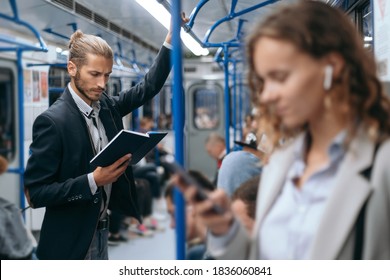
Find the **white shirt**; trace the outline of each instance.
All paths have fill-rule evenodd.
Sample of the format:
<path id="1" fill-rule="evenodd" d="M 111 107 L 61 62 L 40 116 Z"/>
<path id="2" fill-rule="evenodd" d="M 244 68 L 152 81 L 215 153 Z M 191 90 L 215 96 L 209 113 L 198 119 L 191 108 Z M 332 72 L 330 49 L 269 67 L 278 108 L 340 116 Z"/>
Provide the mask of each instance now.
<path id="1" fill-rule="evenodd" d="M 306 142 L 304 136 L 297 144 L 295 148 L 295 159 L 287 174 L 286 180 L 279 196 L 262 223 L 259 233 L 259 245 L 260 259 L 308 259 L 310 256 L 310 250 L 320 222 L 328 198 L 334 186 L 335 176 L 345 153 L 343 143 L 346 134 L 344 130 L 335 137 L 328 149 L 329 163 L 311 175 L 300 188 L 295 187 L 294 180 L 301 177 L 306 167 L 304 159 L 306 152 Z"/>
<path id="2" fill-rule="evenodd" d="M 264 220 L 259 231 L 258 239 L 260 259 L 309 259 L 311 246 L 325 207 L 327 199 L 333 189 L 335 176 L 344 157 L 345 153 L 343 145 L 346 135 L 346 131 L 341 131 L 334 139 L 328 149 L 330 162 L 325 166 L 310 176 L 303 186 L 298 190 L 293 183 L 294 179 L 301 176 L 306 166 L 304 160 L 304 156 L 306 152 L 305 138 L 296 144 L 295 151 L 295 159 L 288 172 L 282 191 Z M 219 236 L 215 236 L 210 233 L 208 235 L 208 245 L 211 252 L 222 252 L 224 247 L 232 240 L 238 231 L 239 223 L 235 220 L 231 228 L 225 235 Z"/>

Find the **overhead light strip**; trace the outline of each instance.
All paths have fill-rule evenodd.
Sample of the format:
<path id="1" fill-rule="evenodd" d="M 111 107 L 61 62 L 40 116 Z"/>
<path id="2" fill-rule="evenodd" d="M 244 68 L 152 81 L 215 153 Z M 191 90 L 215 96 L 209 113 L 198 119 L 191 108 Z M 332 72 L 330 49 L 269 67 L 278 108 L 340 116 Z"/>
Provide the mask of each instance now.
<path id="1" fill-rule="evenodd" d="M 170 26 L 170 20 L 171 16 L 169 12 L 160 4 L 155 0 L 135 0 L 141 6 L 148 12 L 157 20 L 168 30 Z M 208 55 L 209 53 L 208 49 L 202 47 L 198 42 L 182 29 L 181 30 L 181 38 L 185 46 L 190 50 L 196 55 L 199 56 L 203 55 L 204 56 Z"/>

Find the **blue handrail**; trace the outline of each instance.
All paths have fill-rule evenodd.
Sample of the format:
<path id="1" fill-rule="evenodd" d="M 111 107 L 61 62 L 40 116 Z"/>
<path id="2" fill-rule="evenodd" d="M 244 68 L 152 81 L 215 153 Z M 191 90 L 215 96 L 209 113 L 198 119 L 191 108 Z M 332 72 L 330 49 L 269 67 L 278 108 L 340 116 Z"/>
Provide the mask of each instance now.
<path id="1" fill-rule="evenodd" d="M 47 29 L 43 29 L 43 31 L 56 36 L 66 40 L 68 40 L 70 39 L 69 36 L 65 35 L 55 31 L 51 28 L 45 28 Z M 71 27 L 74 33 L 77 30 L 78 26 L 76 22 L 71 22 L 73 23 L 66 24 Z"/>
<path id="2" fill-rule="evenodd" d="M 0 51 L 9 51 L 13 50 L 15 51 L 19 50 L 26 51 L 41 51 L 48 52 L 47 46 L 43 39 L 40 35 L 38 31 L 30 24 L 26 22 L 19 19 L 18 11 L 16 3 L 16 0 L 9 0 L 13 13 L 13 17 L 0 12 L 0 18 L 4 19 L 25 27 L 30 30 L 39 41 L 40 47 L 33 45 L 20 42 L 12 38 L 8 37 L 4 35 L 0 35 L 0 41 L 14 45 L 16 46 L 12 48 L 8 47 L 4 47 L 0 48 Z"/>
<path id="3" fill-rule="evenodd" d="M 189 17 L 190 19 L 188 23 L 186 24 L 185 25 L 187 29 L 191 30 L 195 22 L 195 19 L 197 15 L 201 9 L 209 0 L 200 0 L 196 7 L 194 8 Z"/>
<path id="4" fill-rule="evenodd" d="M 65 63 L 27 63 L 26 65 L 27 67 L 44 66 L 49 66 L 65 68 L 67 67 L 67 64 Z"/>
<path id="5" fill-rule="evenodd" d="M 235 11 L 238 0 L 232 0 L 229 14 L 220 19 L 209 28 L 203 40 L 201 45 L 208 48 L 215 47 L 219 48 L 215 57 L 217 58 L 217 62 L 223 62 L 225 77 L 225 88 L 224 92 L 225 102 L 225 137 L 227 154 L 230 152 L 230 103 L 229 80 L 229 48 L 237 48 L 241 46 L 240 40 L 242 36 L 242 28 L 244 21 L 240 19 L 237 32 L 235 38 L 225 42 L 214 43 L 208 42 L 211 35 L 221 23 L 225 22 L 270 4 L 277 2 L 278 0 L 269 0 L 252 6 L 246 9 L 236 12 Z M 206 0 L 200 0 L 200 1 L 191 14 L 189 23 L 185 24 L 185 30 L 188 32 L 193 26 L 196 17 L 200 10 L 208 1 Z M 223 61 L 221 61 L 219 54 L 223 49 L 224 55 Z M 236 129 L 237 129 L 233 123 L 234 135 L 236 135 Z M 233 110 L 236 111 L 235 106 L 235 102 L 233 102 Z M 237 63 L 239 61 L 233 61 L 233 63 Z M 233 78 L 233 84 L 236 81 Z M 235 89 L 235 84 L 233 86 Z"/>
<path id="6" fill-rule="evenodd" d="M 69 37 L 60 33 L 53 31 L 53 29 L 51 28 L 46 28 L 44 29 L 43 30 L 43 31 L 52 35 L 54 35 L 60 38 L 67 40 L 69 40 Z"/>
<path id="7" fill-rule="evenodd" d="M 224 105 L 225 117 L 225 132 L 226 150 L 226 154 L 230 153 L 230 122 L 231 124 L 230 117 L 230 106 L 231 102 L 230 101 L 229 80 L 229 60 L 226 58 L 223 60 L 224 70 L 225 80 L 224 93 L 225 107 Z M 227 58 L 228 57 L 229 47 L 226 43 L 223 47 L 224 53 Z"/>
<path id="8" fill-rule="evenodd" d="M 225 90 L 224 94 L 225 104 L 225 114 L 226 124 L 225 133 L 227 152 L 230 150 L 230 103 L 229 80 L 229 62 L 234 64 L 233 82 L 234 97 L 236 100 L 236 83 L 237 79 L 236 66 L 243 61 L 239 59 L 231 58 L 229 54 L 229 48 L 237 48 L 241 46 L 240 40 L 242 36 L 242 28 L 244 21 L 240 19 L 237 32 L 236 37 L 229 41 L 216 43 L 209 42 L 210 36 L 220 24 L 265 6 L 280 1 L 278 0 L 268 0 L 235 13 L 235 10 L 238 0 L 232 0 L 231 8 L 228 15 L 220 19 L 207 31 L 203 41 L 191 31 L 200 10 L 210 0 L 200 0 L 195 8 L 191 13 L 189 22 L 182 27 L 188 33 L 203 47 L 209 48 L 214 47 L 219 48 L 215 56 L 215 60 L 219 65 L 223 64 L 225 76 Z M 172 62 L 174 69 L 173 104 L 173 110 L 175 137 L 176 141 L 175 149 L 176 161 L 181 164 L 184 165 L 183 144 L 183 131 L 184 123 L 182 118 L 183 114 L 182 71 L 180 32 L 181 19 L 180 12 L 181 0 L 172 0 L 172 7 L 167 0 L 155 0 L 161 4 L 169 11 L 171 11 L 173 22 L 173 37 L 172 35 L 173 49 Z M 185 220 L 182 214 L 185 213 L 184 208 L 184 202 L 180 193 L 176 190 L 175 197 L 176 210 L 177 256 L 178 259 L 183 259 L 185 252 L 184 243 L 185 245 Z M 236 107 L 234 107 L 234 118 L 236 118 Z M 240 98 L 239 104 L 241 112 L 242 103 Z M 224 58 L 222 59 L 220 55 L 223 50 Z M 242 87 L 240 87 L 240 93 L 242 93 Z M 240 114 L 239 121 L 241 123 L 241 115 Z M 241 124 L 239 126 L 241 131 Z"/>
<path id="9" fill-rule="evenodd" d="M 229 89 L 225 89 L 225 94 L 229 94 L 233 99 L 233 101 L 229 107 L 228 113 L 230 116 L 230 111 L 233 110 L 232 114 L 233 118 L 232 122 L 233 134 L 233 140 L 242 140 L 242 130 L 241 123 L 242 119 L 240 113 L 237 121 L 237 100 L 239 97 L 239 103 L 241 102 L 242 96 L 237 94 L 237 66 L 239 63 L 243 63 L 243 59 L 232 56 L 241 49 L 239 48 L 235 48 L 231 52 L 229 48 L 222 59 L 220 53 L 215 59 L 220 63 L 222 62 L 223 68 L 227 67 L 230 69 L 233 69 L 232 73 L 228 73 L 228 78 L 225 73 L 225 80 L 227 80 L 229 85 L 229 78 L 231 77 L 232 82 L 232 86 L 231 88 L 233 92 L 232 96 L 231 95 Z M 228 130 L 231 124 L 225 124 L 226 128 L 224 129 Z M 240 30 L 240 25 L 237 34 L 237 38 L 239 38 Z M 237 131 L 241 133 L 237 139 Z M 224 49 L 220 47 L 219 51 L 223 51 Z M 225 60 L 227 60 L 227 66 L 224 64 Z M 226 144 L 230 143 L 230 139 L 228 139 Z M 232 67 L 228 67 L 231 63 Z M 240 108 L 239 112 L 243 112 Z M 242 55 L 242 52 L 237 55 Z"/>
<path id="10" fill-rule="evenodd" d="M 175 138 L 175 160 L 184 167 L 184 152 L 183 129 L 184 131 L 183 109 L 184 99 L 182 87 L 183 82 L 182 61 L 182 54 L 180 34 L 181 24 L 181 0 L 173 0 L 171 9 L 172 21 L 172 40 L 173 50 L 171 60 L 173 67 L 173 114 Z M 185 259 L 185 240 L 186 236 L 185 229 L 185 208 L 183 196 L 177 189 L 175 192 L 175 204 L 176 212 L 175 210 L 176 230 L 176 247 L 177 259 L 181 260 Z"/>
<path id="11" fill-rule="evenodd" d="M 146 73 L 141 73 L 147 71 L 141 71 L 140 67 L 139 66 L 145 67 L 145 65 L 143 65 L 139 62 L 137 61 L 136 54 L 134 49 L 131 49 L 130 51 L 132 58 L 130 58 L 126 56 L 123 55 L 122 48 L 122 44 L 119 42 L 117 42 L 118 52 L 113 55 L 115 55 L 115 59 L 118 58 L 126 62 L 130 65 L 132 66 L 132 70 L 141 78 Z"/>
<path id="12" fill-rule="evenodd" d="M 220 19 L 207 31 L 205 36 L 202 42 L 202 46 L 207 48 L 214 47 L 221 47 L 228 42 L 210 43 L 209 40 L 210 36 L 221 23 L 228 21 L 263 7 L 274 3 L 280 0 L 270 0 L 257 4 L 245 9 L 235 13 L 235 8 L 238 0 L 232 0 L 231 9 L 228 15 Z M 198 4 L 194 9 L 191 14 L 189 23 L 186 24 L 184 30 L 191 30 L 196 17 L 199 11 L 209 0 L 201 0 Z M 238 47 L 240 43 L 236 42 L 230 42 L 230 47 Z"/>

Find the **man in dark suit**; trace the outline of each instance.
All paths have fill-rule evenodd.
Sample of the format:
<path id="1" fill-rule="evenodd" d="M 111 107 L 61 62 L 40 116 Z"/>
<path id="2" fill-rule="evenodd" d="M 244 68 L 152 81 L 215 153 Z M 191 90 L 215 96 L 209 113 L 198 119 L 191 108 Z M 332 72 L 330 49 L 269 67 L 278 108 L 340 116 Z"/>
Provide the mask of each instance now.
<path id="1" fill-rule="evenodd" d="M 107 208 L 128 216 L 132 216 L 140 220 L 132 168 L 128 164 L 131 155 L 125 155 L 110 166 L 91 168 L 89 161 L 100 150 L 123 128 L 122 117 L 126 115 L 152 98 L 160 91 L 170 72 L 170 50 L 171 32 L 169 32 L 162 47 L 149 71 L 141 82 L 135 86 L 122 92 L 118 96 L 110 97 L 104 91 L 112 70 L 113 62 L 113 53 L 107 42 L 96 36 L 84 34 L 77 30 L 71 37 L 69 45 L 69 60 L 67 66 L 71 81 L 60 98 L 46 111 L 36 118 L 33 127 L 33 141 L 30 147 L 31 153 L 25 172 L 25 194 L 32 208 L 46 207 L 37 253 L 39 259 L 108 259 L 107 249 L 108 227 Z"/>

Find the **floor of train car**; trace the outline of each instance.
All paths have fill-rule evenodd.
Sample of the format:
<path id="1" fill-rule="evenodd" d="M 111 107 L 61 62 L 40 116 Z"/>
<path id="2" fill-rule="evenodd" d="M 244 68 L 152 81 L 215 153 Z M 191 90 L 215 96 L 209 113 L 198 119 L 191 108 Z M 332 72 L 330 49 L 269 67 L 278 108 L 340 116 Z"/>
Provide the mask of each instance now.
<path id="1" fill-rule="evenodd" d="M 163 231 L 158 231 L 154 232 L 153 236 L 149 237 L 130 237 L 127 242 L 120 242 L 119 245 L 113 246 L 110 245 L 108 249 L 109 259 L 112 260 L 172 260 L 176 259 L 175 235 L 175 231 L 169 227 L 169 219 L 167 215 L 165 220 L 158 223 L 166 229 Z"/>
<path id="2" fill-rule="evenodd" d="M 108 254 L 110 260 L 176 260 L 176 254 L 175 231 L 170 228 L 170 223 L 168 213 L 164 210 L 160 215 L 163 213 L 165 218 L 161 221 L 159 221 L 159 225 L 165 229 L 162 231 L 157 231 L 151 236 L 146 237 L 136 236 L 129 233 L 129 237 L 127 242 L 121 242 L 116 246 L 108 245 Z M 33 234 L 36 240 L 39 240 L 39 231 L 34 231 Z"/>

